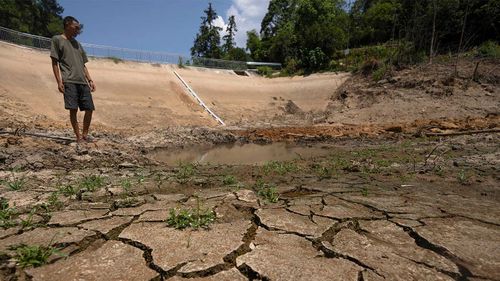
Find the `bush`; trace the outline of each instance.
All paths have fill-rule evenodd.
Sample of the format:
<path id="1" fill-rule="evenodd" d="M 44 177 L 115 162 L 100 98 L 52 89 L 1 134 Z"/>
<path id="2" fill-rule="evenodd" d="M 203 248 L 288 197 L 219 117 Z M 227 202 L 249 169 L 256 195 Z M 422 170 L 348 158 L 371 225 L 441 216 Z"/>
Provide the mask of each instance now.
<path id="1" fill-rule="evenodd" d="M 372 73 L 378 69 L 380 64 L 379 61 L 373 58 L 366 60 L 361 67 L 361 72 L 366 76 L 367 76 Z"/>
<path id="2" fill-rule="evenodd" d="M 287 75 L 291 75 L 296 73 L 298 71 L 300 62 L 293 58 L 287 58 L 285 62 L 285 68 L 283 69 L 283 73 Z"/>
<path id="3" fill-rule="evenodd" d="M 377 68 L 379 69 L 377 69 L 373 72 L 372 77 L 374 81 L 378 81 L 382 80 L 387 73 L 389 69 L 389 66 L 385 64 L 382 64 L 382 65 Z"/>
<path id="4" fill-rule="evenodd" d="M 263 75 L 261 76 L 271 77 L 271 76 L 273 73 L 273 71 L 271 67 L 265 66 L 259 66 L 261 67 L 257 67 L 258 74 Z"/>
<path id="5" fill-rule="evenodd" d="M 111 56 L 109 57 L 107 57 L 107 59 L 111 60 L 116 64 L 125 62 L 124 61 L 124 60 L 120 58 Z"/>
<path id="6" fill-rule="evenodd" d="M 500 57 L 500 46 L 498 43 L 491 41 L 487 41 L 480 45 L 476 51 L 476 56 L 486 58 L 492 58 L 499 59 Z"/>

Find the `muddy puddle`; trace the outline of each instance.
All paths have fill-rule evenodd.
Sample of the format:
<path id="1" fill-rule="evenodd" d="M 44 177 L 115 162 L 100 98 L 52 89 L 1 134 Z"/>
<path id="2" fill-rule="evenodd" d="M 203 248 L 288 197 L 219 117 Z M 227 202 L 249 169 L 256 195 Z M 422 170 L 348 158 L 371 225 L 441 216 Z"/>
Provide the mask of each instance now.
<path id="1" fill-rule="evenodd" d="M 331 150 L 326 147 L 318 146 L 309 147 L 305 146 L 299 146 L 295 144 L 279 143 L 273 143 L 264 145 L 252 144 L 246 144 L 240 145 L 236 144 L 211 147 L 193 147 L 181 149 L 158 149 L 148 154 L 152 159 L 170 165 L 177 165 L 182 162 L 219 164 L 232 165 L 243 165 L 262 164 L 269 161 L 287 161 L 300 158 L 305 159 L 331 154 Z"/>

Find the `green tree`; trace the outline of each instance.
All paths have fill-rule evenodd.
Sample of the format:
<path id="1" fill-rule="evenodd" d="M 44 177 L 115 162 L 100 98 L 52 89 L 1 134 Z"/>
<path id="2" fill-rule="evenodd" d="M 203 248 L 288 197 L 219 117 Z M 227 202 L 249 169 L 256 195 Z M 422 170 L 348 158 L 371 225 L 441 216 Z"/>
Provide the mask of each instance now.
<path id="1" fill-rule="evenodd" d="M 338 0 L 331 0 L 327 1 L 319 0 L 301 0 L 299 3 L 296 16 L 295 31 L 298 47 L 300 50 L 302 61 L 307 68 L 316 69 L 321 68 L 332 56 L 336 50 L 344 49 L 347 45 L 347 35 L 346 31 L 348 23 L 348 18 L 347 14 L 343 9 L 344 1 Z"/>
<path id="2" fill-rule="evenodd" d="M 234 15 L 230 16 L 228 21 L 228 25 L 226 29 L 226 35 L 223 36 L 223 43 L 224 41 L 222 48 L 223 53 L 228 53 L 235 47 L 235 43 L 234 38 L 237 31 L 237 29 Z"/>
<path id="3" fill-rule="evenodd" d="M 249 57 L 247 53 L 246 54 L 245 49 L 237 47 L 234 47 L 231 49 L 225 54 L 224 59 L 228 60 L 239 61 L 247 61 Z"/>
<path id="4" fill-rule="evenodd" d="M 202 21 L 199 32 L 196 36 L 193 47 L 191 49 L 191 55 L 194 57 L 213 58 L 217 59 L 221 57 L 220 38 L 220 32 L 223 28 L 213 25 L 214 20 L 217 18 L 217 13 L 212 7 L 210 2 L 208 8 L 204 10 L 205 16 L 201 17 Z"/>
<path id="5" fill-rule="evenodd" d="M 1 26 L 24 32 L 42 36 L 50 37 L 57 34 L 62 33 L 63 30 L 61 13 L 65 10 L 58 4 L 57 0 L 0 0 L 0 26 Z"/>
<path id="6" fill-rule="evenodd" d="M 263 55 L 264 50 L 262 48 L 262 42 L 260 37 L 256 30 L 254 29 L 255 30 L 247 31 L 247 37 L 246 48 L 250 53 L 250 58 L 254 61 L 261 61 L 266 57 L 264 53 Z"/>

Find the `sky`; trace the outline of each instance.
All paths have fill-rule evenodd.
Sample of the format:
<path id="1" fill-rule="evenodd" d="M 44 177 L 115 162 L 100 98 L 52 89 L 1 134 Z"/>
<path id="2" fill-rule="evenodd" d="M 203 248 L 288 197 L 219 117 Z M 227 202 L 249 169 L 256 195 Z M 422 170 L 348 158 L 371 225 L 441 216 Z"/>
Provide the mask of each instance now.
<path id="1" fill-rule="evenodd" d="M 225 29 L 229 16 L 235 15 L 238 32 L 235 39 L 238 46 L 244 48 L 246 44 L 246 32 L 253 29 L 260 30 L 260 24 L 268 8 L 269 0 L 133 0 L 59 0 L 58 3 L 64 8 L 63 17 L 70 15 L 78 19 L 80 23 L 84 25 L 83 33 L 77 38 L 80 42 L 139 50 L 164 52 L 188 56 L 201 23 L 201 18 L 210 1 L 219 18 L 213 23 Z M 221 37 L 225 34 L 221 33 Z"/>

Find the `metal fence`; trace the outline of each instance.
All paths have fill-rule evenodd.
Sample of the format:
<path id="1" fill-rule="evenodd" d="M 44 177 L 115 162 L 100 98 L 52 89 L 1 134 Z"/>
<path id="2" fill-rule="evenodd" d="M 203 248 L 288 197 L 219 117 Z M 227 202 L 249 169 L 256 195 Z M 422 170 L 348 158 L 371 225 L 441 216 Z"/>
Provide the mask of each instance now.
<path id="1" fill-rule="evenodd" d="M 244 70 L 248 69 L 247 62 L 222 60 L 218 59 L 196 58 L 192 58 L 177 54 L 161 52 L 155 52 L 105 46 L 85 43 L 81 43 L 89 57 L 106 58 L 142 62 L 165 64 L 179 64 L 213 68 L 239 70 Z M 33 48 L 46 50 L 50 49 L 52 39 L 44 37 L 20 32 L 6 28 L 0 26 L 0 40 Z"/>

